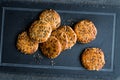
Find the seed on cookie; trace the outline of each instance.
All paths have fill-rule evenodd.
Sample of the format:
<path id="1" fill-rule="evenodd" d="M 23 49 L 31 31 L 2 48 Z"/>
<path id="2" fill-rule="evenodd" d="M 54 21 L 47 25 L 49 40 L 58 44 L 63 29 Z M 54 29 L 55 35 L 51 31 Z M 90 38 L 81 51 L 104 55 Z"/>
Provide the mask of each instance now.
<path id="1" fill-rule="evenodd" d="M 45 21 L 51 25 L 52 29 L 53 30 L 57 29 L 60 25 L 61 24 L 61 20 L 60 16 L 56 11 L 52 9 L 47 9 L 49 10 L 45 10 L 40 14 L 39 19 L 43 21 Z"/>
<path id="2" fill-rule="evenodd" d="M 85 50 L 82 55 L 81 62 L 82 60 L 82 64 L 86 69 L 91 70 L 97 70 L 97 71 L 101 69 L 103 68 L 101 67 L 103 67 L 105 63 L 104 54 L 102 50 L 98 48 L 89 48 L 85 49 Z"/>
<path id="3" fill-rule="evenodd" d="M 74 26 L 74 30 L 77 36 L 77 41 L 81 43 L 88 43 L 92 41 L 96 38 L 97 32 L 97 30 L 93 22 L 89 20 L 83 20 L 79 22 Z"/>
<path id="4" fill-rule="evenodd" d="M 38 47 L 38 43 L 30 39 L 28 35 L 27 36 L 27 32 L 23 31 L 25 32 L 22 32 L 22 33 L 18 35 L 17 43 L 16 47 L 17 45 L 18 51 L 19 49 L 22 53 L 27 54 L 32 54 L 37 51 Z"/>
<path id="5" fill-rule="evenodd" d="M 40 43 L 47 41 L 47 40 L 50 36 L 52 31 L 52 29 L 49 23 L 44 22 L 44 21 L 37 20 L 34 22 L 33 23 L 29 29 L 29 34 L 30 38 Z"/>
<path id="6" fill-rule="evenodd" d="M 40 47 L 43 54 L 49 58 L 53 59 L 59 56 L 61 51 L 61 43 L 60 42 L 56 37 L 52 36 L 45 42 L 40 44 Z"/>

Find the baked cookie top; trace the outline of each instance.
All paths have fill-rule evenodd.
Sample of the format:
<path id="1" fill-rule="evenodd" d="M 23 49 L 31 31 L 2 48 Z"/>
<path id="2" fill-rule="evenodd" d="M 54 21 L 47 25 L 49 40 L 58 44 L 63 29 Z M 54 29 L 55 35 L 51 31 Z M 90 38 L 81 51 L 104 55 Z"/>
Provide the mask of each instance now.
<path id="1" fill-rule="evenodd" d="M 37 51 L 38 47 L 38 43 L 34 41 L 31 40 L 27 34 L 28 33 L 24 31 L 23 33 L 22 31 L 22 33 L 18 35 L 17 43 L 16 47 L 17 45 L 18 51 L 19 49 L 22 53 L 27 54 L 32 54 Z"/>
<path id="2" fill-rule="evenodd" d="M 51 36 L 55 36 L 60 42 L 61 44 L 62 50 L 63 52 L 66 48 L 67 50 L 68 44 L 68 39 L 66 33 L 58 29 L 54 31 L 53 31 L 51 35 Z"/>
<path id="3" fill-rule="evenodd" d="M 30 38 L 40 43 L 42 43 L 46 41 L 48 41 L 46 40 L 50 37 L 52 30 L 52 29 L 49 23 L 44 22 L 39 20 L 36 20 L 36 21 L 32 23 L 31 27 L 29 29 L 29 34 Z"/>
<path id="4" fill-rule="evenodd" d="M 104 54 L 102 50 L 98 48 L 87 48 L 87 50 L 86 48 L 84 52 L 83 52 L 81 60 L 84 67 L 89 70 L 97 70 L 97 71 L 101 69 L 102 69 L 103 65 L 104 67 L 105 62 L 104 58 Z"/>
<path id="5" fill-rule="evenodd" d="M 68 40 L 68 48 L 66 49 L 73 47 L 75 45 L 77 38 L 76 34 L 70 26 L 61 26 L 60 28 L 59 26 L 59 30 L 60 30 L 66 33 Z"/>
<path id="6" fill-rule="evenodd" d="M 40 44 L 40 47 L 43 54 L 49 58 L 53 59 L 54 58 L 58 57 L 61 51 L 61 43 L 60 42 L 56 37 L 52 36 L 45 42 Z"/>
<path id="7" fill-rule="evenodd" d="M 75 25 L 74 30 L 77 36 L 77 41 L 81 43 L 88 43 L 95 39 L 97 34 L 97 30 L 93 22 L 89 20 L 83 20 L 79 22 Z"/>
<path id="8" fill-rule="evenodd" d="M 59 14 L 54 10 L 52 9 L 48 9 L 50 10 L 45 10 L 40 14 L 39 19 L 47 22 L 48 24 L 49 22 L 52 28 L 52 30 L 54 30 L 59 27 L 61 23 L 61 19 Z"/>

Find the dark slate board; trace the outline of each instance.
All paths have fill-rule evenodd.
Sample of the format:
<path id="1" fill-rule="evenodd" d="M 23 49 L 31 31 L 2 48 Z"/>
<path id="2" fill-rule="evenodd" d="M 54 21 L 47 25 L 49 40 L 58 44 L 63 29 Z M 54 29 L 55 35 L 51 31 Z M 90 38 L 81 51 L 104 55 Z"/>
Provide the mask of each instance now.
<path id="1" fill-rule="evenodd" d="M 43 2 L 39 3 L 29 2 L 4 2 L 1 4 L 0 13 L 0 25 L 1 23 L 0 32 L 1 30 L 0 37 L 0 62 L 1 70 L 11 70 L 20 71 L 35 72 L 53 74 L 65 74 L 70 75 L 74 74 L 77 75 L 81 75 L 82 77 L 97 78 L 104 78 L 108 77 L 110 78 L 117 77 L 120 72 L 119 66 L 120 68 L 119 57 L 120 57 L 119 53 L 119 49 L 120 45 L 118 41 L 120 40 L 119 36 L 120 32 L 119 33 L 120 26 L 119 28 L 120 22 L 119 24 L 120 17 L 119 12 L 120 14 L 120 9 L 116 7 L 104 6 L 96 6 L 80 4 L 75 4 L 55 3 L 51 3 Z M 33 55 L 25 55 L 18 51 L 16 47 L 16 43 L 17 35 L 23 31 L 28 29 L 31 24 L 34 20 L 37 20 L 39 15 L 41 11 L 47 9 L 53 9 L 57 11 L 60 15 L 62 20 L 62 24 L 60 25 L 69 25 L 73 28 L 74 24 L 80 20 L 84 19 L 88 19 L 93 21 L 95 24 L 98 31 L 97 37 L 95 40 L 88 44 L 84 44 L 76 43 L 74 47 L 61 53 L 61 55 L 57 58 L 53 60 L 49 59 L 42 55 L 40 50 L 39 50 Z M 105 55 L 105 59 L 106 63 L 102 70 L 98 71 L 89 71 L 83 68 L 80 62 L 80 56 L 83 50 L 89 47 L 96 47 L 100 48 L 104 51 Z M 43 58 L 41 59 L 37 59 L 37 62 L 35 56 L 39 54 Z"/>

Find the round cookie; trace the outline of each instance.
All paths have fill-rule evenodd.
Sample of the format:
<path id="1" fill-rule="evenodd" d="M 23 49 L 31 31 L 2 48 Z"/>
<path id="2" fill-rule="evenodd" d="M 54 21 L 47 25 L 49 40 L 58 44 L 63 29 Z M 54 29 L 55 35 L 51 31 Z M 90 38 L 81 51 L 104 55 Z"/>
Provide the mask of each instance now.
<path id="1" fill-rule="evenodd" d="M 16 47 L 17 45 L 18 51 L 19 49 L 22 53 L 27 54 L 32 54 L 37 51 L 38 47 L 38 43 L 34 41 L 31 40 L 27 34 L 28 33 L 24 31 L 23 33 L 22 31 L 22 33 L 18 35 L 17 43 Z"/>
<path id="2" fill-rule="evenodd" d="M 39 20 L 37 20 L 34 22 L 33 23 L 29 29 L 29 34 L 30 38 L 38 42 L 38 43 L 42 43 L 46 41 L 48 41 L 46 40 L 50 37 L 52 30 L 52 29 L 49 23 L 44 22 Z"/>
<path id="3" fill-rule="evenodd" d="M 74 30 L 77 36 L 77 41 L 81 43 L 88 43 L 95 39 L 97 34 L 97 30 L 93 22 L 89 20 L 83 20 L 79 22 L 75 25 Z"/>
<path id="4" fill-rule="evenodd" d="M 55 36 L 60 42 L 61 44 L 62 50 L 63 52 L 66 48 L 67 50 L 68 44 L 68 39 L 66 33 L 62 31 L 57 29 L 58 30 L 56 30 L 52 32 L 51 36 Z"/>
<path id="5" fill-rule="evenodd" d="M 67 49 L 73 47 L 76 42 L 77 38 L 76 34 L 70 26 L 63 26 L 58 29 L 66 33 L 68 40 L 68 45 Z"/>
<path id="6" fill-rule="evenodd" d="M 54 30 L 59 27 L 61 23 L 61 19 L 59 14 L 54 10 L 52 9 L 48 9 L 50 10 L 45 10 L 40 14 L 39 19 L 47 22 L 48 24 L 49 22 L 52 28 L 52 30 Z"/>
<path id="7" fill-rule="evenodd" d="M 59 56 L 59 55 L 61 51 L 61 44 L 59 40 L 57 38 L 53 36 L 52 36 L 45 42 L 40 44 L 40 47 L 43 54 L 49 58 L 53 59 Z"/>
<path id="8" fill-rule="evenodd" d="M 81 57 L 82 60 L 81 60 L 84 67 L 89 70 L 97 70 L 97 71 L 101 69 L 102 69 L 103 65 L 104 67 L 105 62 L 104 58 L 104 54 L 102 50 L 98 48 L 89 48 L 85 49 L 85 50 L 82 55 L 82 59 Z"/>

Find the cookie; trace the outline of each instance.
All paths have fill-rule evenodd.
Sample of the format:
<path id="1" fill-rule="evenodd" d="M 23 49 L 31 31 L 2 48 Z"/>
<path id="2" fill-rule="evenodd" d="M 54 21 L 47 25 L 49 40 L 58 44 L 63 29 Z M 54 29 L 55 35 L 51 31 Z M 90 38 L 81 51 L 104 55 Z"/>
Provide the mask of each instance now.
<path id="1" fill-rule="evenodd" d="M 48 41 L 46 40 L 50 37 L 52 30 L 52 29 L 49 23 L 44 22 L 39 20 L 37 20 L 34 22 L 33 23 L 29 29 L 29 34 L 30 38 L 38 42 L 38 43 L 42 43 L 46 41 Z"/>
<path id="2" fill-rule="evenodd" d="M 62 50 L 63 52 L 66 48 L 67 50 L 68 44 L 68 39 L 66 33 L 62 31 L 57 29 L 58 30 L 56 30 L 52 32 L 51 36 L 55 36 L 60 42 L 61 44 Z"/>
<path id="3" fill-rule="evenodd" d="M 82 59 L 81 57 L 82 60 L 81 60 L 84 67 L 89 70 L 97 70 L 97 71 L 101 69 L 102 69 L 103 65 L 104 67 L 105 62 L 104 58 L 104 54 L 102 50 L 98 48 L 89 48 L 85 49 L 85 50 L 82 55 Z"/>
<path id="4" fill-rule="evenodd" d="M 97 32 L 97 30 L 93 22 L 89 20 L 83 20 L 79 22 L 75 25 L 74 30 L 77 36 L 77 41 L 81 43 L 88 43 L 92 41 L 96 38 Z"/>
<path id="5" fill-rule="evenodd" d="M 40 14 L 39 19 L 47 22 L 48 24 L 49 22 L 52 28 L 52 30 L 54 30 L 59 27 L 61 23 L 61 19 L 59 14 L 54 10 L 52 9 L 48 9 L 50 10 L 45 10 Z"/>
<path id="6" fill-rule="evenodd" d="M 60 42 L 56 37 L 52 36 L 45 42 L 40 44 L 40 47 L 43 54 L 49 58 L 53 59 L 59 56 L 61 51 L 61 43 Z"/>
<path id="7" fill-rule="evenodd" d="M 16 47 L 17 45 L 18 51 L 19 49 L 22 53 L 27 54 L 32 54 L 37 51 L 38 47 L 38 43 L 34 41 L 31 40 L 27 34 L 28 33 L 24 31 L 23 33 L 22 31 L 22 33 L 18 35 L 17 43 Z"/>
<path id="8" fill-rule="evenodd" d="M 68 45 L 67 49 L 68 49 L 74 46 L 76 42 L 77 38 L 76 34 L 70 26 L 62 26 L 58 29 L 66 33 L 68 40 Z"/>

